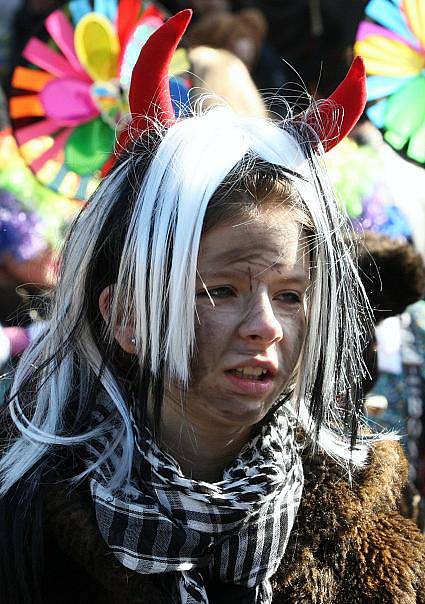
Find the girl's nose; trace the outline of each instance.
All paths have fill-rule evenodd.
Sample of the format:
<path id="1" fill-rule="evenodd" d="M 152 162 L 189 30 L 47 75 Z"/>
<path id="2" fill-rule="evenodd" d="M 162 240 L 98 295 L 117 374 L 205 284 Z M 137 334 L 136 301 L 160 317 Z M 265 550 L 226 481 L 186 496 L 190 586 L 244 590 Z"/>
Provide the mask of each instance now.
<path id="1" fill-rule="evenodd" d="M 268 344 L 277 342 L 283 339 L 283 331 L 282 326 L 275 313 L 269 297 L 266 292 L 257 295 L 251 304 L 246 315 L 241 322 L 239 328 L 239 333 L 242 338 L 260 340 Z"/>

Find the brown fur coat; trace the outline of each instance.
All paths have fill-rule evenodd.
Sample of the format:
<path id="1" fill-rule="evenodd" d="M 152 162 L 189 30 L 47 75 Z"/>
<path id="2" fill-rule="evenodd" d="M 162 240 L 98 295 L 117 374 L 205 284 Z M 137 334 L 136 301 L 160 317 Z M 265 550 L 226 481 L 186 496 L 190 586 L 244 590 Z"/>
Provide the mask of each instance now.
<path id="1" fill-rule="evenodd" d="M 352 487 L 347 484 L 343 469 L 323 458 L 316 458 L 305 465 L 305 492 L 283 563 L 275 579 L 275 601 L 299 604 L 417 604 L 425 602 L 425 539 L 419 532 L 413 522 L 401 516 L 398 510 L 402 488 L 407 478 L 407 464 L 399 445 L 392 442 L 384 442 L 375 447 L 368 467 L 354 477 Z"/>
<path id="2" fill-rule="evenodd" d="M 400 515 L 398 508 L 401 490 L 406 477 L 406 462 L 398 444 L 384 441 L 374 448 L 368 467 L 354 476 L 352 486 L 348 484 L 345 470 L 322 456 L 304 459 L 305 487 L 302 502 L 283 562 L 274 579 L 274 604 L 425 604 L 425 540 L 413 522 Z M 138 575 L 127 570 L 119 564 L 102 540 L 97 529 L 89 494 L 82 488 L 69 494 L 63 487 L 50 487 L 45 496 L 47 536 L 47 569 L 48 585 L 44 603 L 82 604 L 170 604 L 161 588 L 164 577 Z M 219 604 L 244 602 L 234 597 L 223 585 L 223 593 L 214 602 Z"/>

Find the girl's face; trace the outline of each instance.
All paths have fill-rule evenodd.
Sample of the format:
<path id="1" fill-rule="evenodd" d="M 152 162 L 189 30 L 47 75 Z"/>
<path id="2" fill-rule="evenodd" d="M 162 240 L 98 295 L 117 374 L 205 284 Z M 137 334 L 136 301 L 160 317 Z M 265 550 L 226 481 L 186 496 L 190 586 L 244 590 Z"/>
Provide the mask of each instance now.
<path id="1" fill-rule="evenodd" d="M 287 208 L 270 206 L 261 210 L 255 219 L 240 219 L 241 224 L 220 224 L 208 231 L 202 239 L 198 260 L 198 275 L 196 317 L 197 325 L 196 338 L 197 352 L 192 369 L 192 378 L 187 391 L 182 393 L 172 386 L 166 394 L 164 406 L 173 405 L 183 397 L 185 414 L 189 423 L 215 426 L 224 425 L 237 427 L 252 426 L 263 418 L 288 382 L 296 366 L 304 339 L 305 329 L 304 297 L 308 282 L 308 266 L 303 250 L 301 227 Z"/>

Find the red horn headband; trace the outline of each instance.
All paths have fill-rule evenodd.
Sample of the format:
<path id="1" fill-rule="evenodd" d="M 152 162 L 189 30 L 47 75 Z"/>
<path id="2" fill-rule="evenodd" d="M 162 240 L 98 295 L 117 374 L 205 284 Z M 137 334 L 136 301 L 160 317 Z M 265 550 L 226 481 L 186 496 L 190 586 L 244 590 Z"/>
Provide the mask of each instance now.
<path id="1" fill-rule="evenodd" d="M 318 112 L 307 117 L 307 122 L 318 134 L 322 142 L 325 152 L 327 152 L 339 143 L 344 137 L 348 135 L 357 123 L 363 112 L 367 101 L 366 82 L 366 74 L 363 59 L 357 56 L 352 63 L 346 76 L 329 98 L 323 101 L 318 105 Z M 335 115 L 336 110 L 342 110 L 342 116 Z"/>
<path id="2" fill-rule="evenodd" d="M 152 117 L 166 126 L 172 125 L 176 120 L 170 96 L 168 70 L 171 59 L 191 19 L 192 10 L 186 9 L 176 14 L 153 33 L 142 48 L 132 74 L 129 96 L 129 102 L 132 119 L 129 127 L 120 134 L 118 142 L 118 151 L 126 147 L 130 141 L 129 130 L 134 128 L 138 133 L 149 129 Z M 366 81 L 363 60 L 356 56 L 345 78 L 326 102 L 321 103 L 316 114 L 307 117 L 307 122 L 318 134 L 326 151 L 328 151 L 341 141 L 353 128 L 363 112 L 366 102 Z M 116 160 L 113 156 L 103 171 L 107 173 Z M 335 110 L 342 107 L 342 120 L 335 119 Z"/>
<path id="3" fill-rule="evenodd" d="M 168 71 L 170 62 L 179 43 L 186 30 L 192 15 L 192 10 L 186 8 L 175 15 L 154 32 L 143 47 L 132 73 L 131 83 L 129 93 L 129 100 L 130 110 L 133 115 L 133 121 L 137 121 L 136 127 L 142 130 L 149 128 L 149 118 L 155 118 L 168 127 L 176 121 L 170 95 Z"/>
<path id="4" fill-rule="evenodd" d="M 192 16 L 192 9 L 185 9 L 173 16 L 152 34 L 142 48 L 139 57 L 133 69 L 129 93 L 129 105 L 132 118 L 129 126 L 120 133 L 115 151 L 117 155 L 128 146 L 130 139 L 130 130 L 134 130 L 139 133 L 149 129 L 151 120 L 154 119 L 168 126 L 172 125 L 176 120 L 170 96 L 168 71 L 169 65 L 176 49 L 187 28 Z M 115 163 L 116 158 L 113 154 L 102 170 L 104 175 L 108 173 Z"/>

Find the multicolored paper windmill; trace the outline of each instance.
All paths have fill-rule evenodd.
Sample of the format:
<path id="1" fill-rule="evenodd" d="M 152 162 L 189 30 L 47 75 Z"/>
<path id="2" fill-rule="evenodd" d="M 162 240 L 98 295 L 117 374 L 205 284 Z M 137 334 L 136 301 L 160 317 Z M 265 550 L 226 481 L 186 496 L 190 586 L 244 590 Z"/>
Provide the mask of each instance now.
<path id="1" fill-rule="evenodd" d="M 24 60 L 15 70 L 12 82 L 14 89 L 9 105 L 14 133 L 23 157 L 41 182 L 56 191 L 71 198 L 86 199 L 96 187 L 102 169 L 113 151 L 116 131 L 125 126 L 128 112 L 128 91 L 132 70 L 141 49 L 149 37 L 165 20 L 165 13 L 154 4 L 135 0 L 74 0 L 48 16 L 44 24 L 47 41 L 41 39 L 43 33 L 30 39 L 23 52 Z M 170 67 L 170 74 L 175 76 L 186 71 L 189 67 L 184 49 L 177 49 Z M 173 76 L 170 86 L 181 106 L 187 101 L 188 81 Z"/>
<path id="2" fill-rule="evenodd" d="M 365 13 L 368 19 L 360 24 L 354 51 L 363 57 L 366 65 L 369 106 L 366 112 L 370 120 L 383 131 L 385 140 L 395 149 L 400 152 L 407 158 L 423 166 L 425 162 L 425 0 L 371 0 L 367 5 Z"/>
<path id="3" fill-rule="evenodd" d="M 332 184 L 337 194 L 337 199 L 344 205 L 354 230 L 360 232 L 371 230 L 381 233 L 393 238 L 401 237 L 408 239 L 412 237 L 412 231 L 407 218 L 398 206 L 392 190 L 387 181 L 387 175 L 388 167 L 379 149 L 369 144 L 360 145 L 351 138 L 346 138 L 339 144 L 338 148 L 326 155 L 325 161 Z"/>

